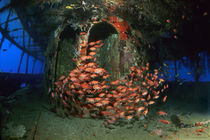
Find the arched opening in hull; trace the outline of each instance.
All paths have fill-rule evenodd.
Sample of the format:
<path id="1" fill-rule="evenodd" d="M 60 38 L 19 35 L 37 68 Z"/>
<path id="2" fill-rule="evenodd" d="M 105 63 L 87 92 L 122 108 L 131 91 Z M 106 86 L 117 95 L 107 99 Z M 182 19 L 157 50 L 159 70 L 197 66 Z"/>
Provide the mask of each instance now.
<path id="1" fill-rule="evenodd" d="M 77 33 L 70 25 L 66 26 L 59 36 L 60 40 L 58 44 L 57 54 L 56 58 L 55 71 L 55 81 L 57 81 L 60 76 L 63 75 L 68 75 L 69 71 L 75 68 L 76 68 L 76 63 L 73 63 L 75 62 L 71 60 L 77 55 L 77 47 L 75 45 L 76 41 L 76 37 L 78 33 Z"/>
<path id="2" fill-rule="evenodd" d="M 110 24 L 106 22 L 103 22 L 99 23 L 93 26 L 90 31 L 89 33 L 88 42 L 91 42 L 99 40 L 104 40 L 110 36 L 112 34 L 116 34 L 118 33 L 116 29 Z"/>
<path id="3" fill-rule="evenodd" d="M 108 73 L 112 75 L 112 79 L 116 79 L 120 77 L 120 71 L 119 67 L 120 61 L 119 57 L 120 55 L 119 49 L 120 37 L 115 27 L 110 24 L 106 22 L 102 22 L 95 25 L 90 29 L 88 41 L 90 44 L 90 42 L 94 42 L 99 40 L 103 40 L 102 41 L 104 44 L 101 48 L 97 50 L 96 59 L 97 57 L 97 63 L 102 67 L 106 69 Z M 90 51 L 90 47 L 88 47 L 87 50 L 87 55 Z"/>

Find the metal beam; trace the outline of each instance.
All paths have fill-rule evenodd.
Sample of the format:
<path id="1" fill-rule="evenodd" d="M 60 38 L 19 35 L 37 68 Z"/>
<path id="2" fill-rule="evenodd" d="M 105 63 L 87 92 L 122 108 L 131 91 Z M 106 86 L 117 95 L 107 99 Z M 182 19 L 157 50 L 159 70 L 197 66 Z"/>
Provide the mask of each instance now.
<path id="1" fill-rule="evenodd" d="M 28 65 L 29 59 L 29 55 L 27 54 L 26 69 L 26 72 L 24 73 L 28 74 Z M 28 48 L 30 48 L 30 46 L 31 38 L 29 36 L 28 45 L 29 43 Z"/>
<path id="2" fill-rule="evenodd" d="M 33 28 L 29 27 L 30 26 L 26 23 L 29 22 L 29 19 L 27 19 L 27 15 L 25 15 L 21 14 L 22 9 L 18 10 L 19 9 L 16 9 L 16 13 L 19 18 L 20 21 L 23 27 L 27 32 L 31 38 L 34 38 L 32 39 L 38 43 L 40 47 L 43 46 L 40 42 L 41 42 L 39 39 L 39 37 L 37 37 L 36 32 L 35 34 Z"/>
<path id="3" fill-rule="evenodd" d="M 23 28 L 17 28 L 13 29 L 7 32 L 11 32 L 9 33 L 14 32 L 19 30 L 23 30 Z"/>
<path id="4" fill-rule="evenodd" d="M 22 60 L 24 55 L 24 51 L 22 51 L 21 57 L 18 68 L 18 74 L 20 72 L 21 64 L 22 64 Z"/>
<path id="5" fill-rule="evenodd" d="M 35 58 L 32 69 L 32 75 L 34 73 L 35 65 L 37 60 Z"/>
<path id="6" fill-rule="evenodd" d="M 0 51 L 1 49 L 1 48 L 5 38 L 6 37 L 2 35 L 1 41 L 0 44 Z"/>
<path id="7" fill-rule="evenodd" d="M 12 11 L 11 7 L 9 10 L 9 11 L 6 21 L 5 26 L 5 30 L 7 30 L 8 26 L 8 21 Z M 0 51 L 5 38 L 4 34 L 2 32 L 2 36 L 3 36 L 0 43 Z"/>
<path id="8" fill-rule="evenodd" d="M 40 74 L 41 74 L 44 66 L 44 63 L 42 63 L 40 70 Z"/>
<path id="9" fill-rule="evenodd" d="M 1 32 L 3 36 L 5 36 L 8 40 L 19 48 L 23 50 L 25 52 L 37 59 L 43 62 L 44 60 L 45 59 L 39 58 L 33 53 L 32 53 L 18 44 L 13 38 L 9 36 L 6 30 L 4 30 L 1 26 L 0 28 L 0 32 Z"/>
<path id="10" fill-rule="evenodd" d="M 9 8 L 10 8 L 10 6 L 12 5 L 8 4 L 6 5 L 0 9 L 0 13 Z"/>
<path id="11" fill-rule="evenodd" d="M 7 21 L 10 22 L 15 20 L 18 20 L 20 18 L 16 17 Z M 2 22 L 4 23 L 0 23 L 0 25 L 6 24 L 6 22 Z"/>
<path id="12" fill-rule="evenodd" d="M 21 58 L 19 63 L 18 72 L 19 73 L 21 67 L 22 61 L 24 55 L 24 51 L 22 50 Z M 23 45 L 22 43 L 24 50 L 25 48 L 25 33 L 23 29 L 23 43 L 22 41 Z"/>

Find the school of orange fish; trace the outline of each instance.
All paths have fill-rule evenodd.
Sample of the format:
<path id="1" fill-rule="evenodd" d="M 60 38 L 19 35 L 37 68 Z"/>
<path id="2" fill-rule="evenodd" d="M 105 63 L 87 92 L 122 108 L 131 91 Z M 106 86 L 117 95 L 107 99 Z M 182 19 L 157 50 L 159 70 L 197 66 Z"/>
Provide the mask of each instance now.
<path id="1" fill-rule="evenodd" d="M 61 76 L 58 81 L 55 82 L 55 89 L 50 91 L 51 97 L 64 107 L 70 110 L 72 115 L 76 115 L 81 117 L 104 118 L 105 120 L 104 124 L 106 125 L 115 124 L 123 120 L 123 121 L 138 120 L 142 115 L 146 116 L 149 110 L 150 106 L 156 103 L 160 96 L 168 86 L 162 78 L 158 78 L 158 70 L 155 70 L 153 74 L 149 72 L 149 62 L 145 66 L 139 67 L 134 66 L 130 67 L 130 73 L 123 79 L 118 79 L 114 81 L 110 80 L 111 75 L 103 68 L 102 68 L 96 63 L 97 57 L 96 58 L 97 50 L 103 46 L 102 40 L 100 40 L 95 42 L 91 42 L 88 44 L 89 50 L 88 54 L 79 58 L 79 63 L 76 69 L 70 71 L 68 76 Z M 161 111 L 157 112 L 160 116 L 164 116 L 168 113 Z M 165 103 L 167 96 L 163 96 L 162 101 Z M 169 124 L 166 120 L 161 120 L 162 123 Z"/>

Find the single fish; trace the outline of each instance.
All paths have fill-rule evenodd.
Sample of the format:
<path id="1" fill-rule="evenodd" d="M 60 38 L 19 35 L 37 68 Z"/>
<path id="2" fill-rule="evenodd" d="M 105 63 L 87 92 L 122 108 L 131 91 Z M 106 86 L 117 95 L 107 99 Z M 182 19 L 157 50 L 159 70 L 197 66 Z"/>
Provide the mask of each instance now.
<path id="1" fill-rule="evenodd" d="M 95 45 L 95 42 L 90 42 L 88 45 L 92 46 Z"/>
<path id="2" fill-rule="evenodd" d="M 164 96 L 163 101 L 164 103 L 166 101 L 167 97 L 168 96 Z"/>
<path id="3" fill-rule="evenodd" d="M 86 35 L 86 32 L 81 32 L 80 35 Z"/>
<path id="4" fill-rule="evenodd" d="M 143 115 L 146 116 L 148 112 L 148 110 L 147 108 L 144 112 L 143 110 Z"/>
<path id="5" fill-rule="evenodd" d="M 165 124 L 169 124 L 171 123 L 167 120 L 160 120 L 160 122 Z"/>
<path id="6" fill-rule="evenodd" d="M 156 113 L 161 116 L 164 116 L 169 115 L 167 113 L 163 111 L 160 111 Z"/>
<path id="7" fill-rule="evenodd" d="M 155 103 L 155 101 L 149 101 L 148 104 L 151 105 Z"/>
<path id="8" fill-rule="evenodd" d="M 132 115 L 130 115 L 128 116 L 124 117 L 129 121 L 135 116 Z"/>
<path id="9" fill-rule="evenodd" d="M 136 108 L 137 113 L 138 113 L 145 109 L 145 107 L 141 107 L 143 106 Z"/>

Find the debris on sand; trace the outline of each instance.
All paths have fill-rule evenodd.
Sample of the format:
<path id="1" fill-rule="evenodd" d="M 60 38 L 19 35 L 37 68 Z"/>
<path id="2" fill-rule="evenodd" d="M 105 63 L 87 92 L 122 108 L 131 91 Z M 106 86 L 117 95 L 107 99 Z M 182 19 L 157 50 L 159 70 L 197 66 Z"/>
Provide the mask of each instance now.
<path id="1" fill-rule="evenodd" d="M 9 139 L 18 139 L 23 138 L 26 132 L 26 129 L 24 125 L 17 125 L 13 123 L 8 123 L 2 130 L 2 138 Z"/>

